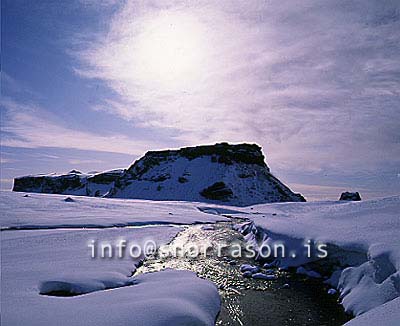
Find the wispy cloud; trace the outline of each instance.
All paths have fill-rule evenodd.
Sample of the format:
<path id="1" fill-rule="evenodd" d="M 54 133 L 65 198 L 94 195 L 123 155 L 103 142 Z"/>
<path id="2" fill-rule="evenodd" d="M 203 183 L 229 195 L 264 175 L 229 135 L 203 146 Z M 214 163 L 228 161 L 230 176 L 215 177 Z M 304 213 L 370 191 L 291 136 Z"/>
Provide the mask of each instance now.
<path id="1" fill-rule="evenodd" d="M 32 98 L 38 99 L 44 97 L 37 92 L 36 92 L 30 87 L 26 85 L 26 83 L 19 81 L 18 81 L 8 74 L 2 70 L 1 75 L 1 81 L 2 93 L 5 94 L 11 95 L 11 94 L 20 96 L 22 94 L 26 94 Z"/>
<path id="2" fill-rule="evenodd" d="M 7 158 L 1 157 L 0 158 L 0 164 L 8 164 L 16 162 L 17 160 Z"/>
<path id="3" fill-rule="evenodd" d="M 314 169 L 332 168 L 339 169 L 374 169 L 389 161 L 399 160 L 400 94 L 400 65 L 399 61 L 400 41 L 400 6 L 398 2 L 359 1 L 347 2 L 288 1 L 270 2 L 207 1 L 192 3 L 153 1 L 147 5 L 141 2 L 127 2 L 110 20 L 109 28 L 76 54 L 83 64 L 75 69 L 82 76 L 104 80 L 120 97 L 95 108 L 151 128 L 171 128 L 178 131 L 177 140 L 186 143 L 200 143 L 224 140 L 233 141 L 256 141 L 264 146 L 270 162 L 283 168 Z M 194 36 L 200 40 L 199 54 L 195 58 L 198 65 L 182 78 L 171 83 L 164 83 L 170 77 L 154 74 L 150 62 L 141 60 L 141 39 L 155 37 L 150 34 L 168 20 L 177 26 L 188 24 Z"/>
<path id="4" fill-rule="evenodd" d="M 51 155 L 42 153 L 38 153 L 33 155 L 35 156 L 39 159 L 46 160 L 55 160 L 60 159 L 60 157 L 56 155 Z"/>
<path id="5" fill-rule="evenodd" d="M 101 135 L 65 127 L 55 120 L 53 121 L 51 115 L 40 108 L 33 105 L 22 104 L 10 99 L 5 98 L 1 100 L 1 105 L 4 110 L 4 116 L 2 128 L 2 146 L 29 148 L 43 148 L 48 147 L 78 149 L 82 150 L 99 151 L 139 155 L 148 150 L 150 141 L 136 140 L 122 134 L 108 133 Z M 57 158 L 57 156 L 47 156 L 47 158 Z M 155 148 L 158 144 L 152 143 Z"/>
<path id="6" fill-rule="evenodd" d="M 105 163 L 104 161 L 95 159 L 69 159 L 68 161 L 69 163 L 74 165 L 83 164 L 94 164 Z"/>
<path id="7" fill-rule="evenodd" d="M 114 5 L 118 3 L 118 0 L 79 0 L 80 3 L 85 6 L 94 6 L 99 7 L 110 6 Z"/>

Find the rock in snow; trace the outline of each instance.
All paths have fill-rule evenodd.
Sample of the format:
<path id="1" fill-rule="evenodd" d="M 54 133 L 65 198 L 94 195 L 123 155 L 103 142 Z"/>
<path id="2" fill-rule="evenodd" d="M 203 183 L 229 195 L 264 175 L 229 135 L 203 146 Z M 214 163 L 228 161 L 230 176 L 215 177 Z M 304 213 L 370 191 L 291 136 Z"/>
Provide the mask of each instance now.
<path id="1" fill-rule="evenodd" d="M 150 151 L 125 170 L 115 170 L 94 174 L 83 174 L 76 170 L 64 175 L 55 174 L 19 177 L 14 180 L 14 191 L 93 196 L 102 196 L 118 198 L 129 198 L 159 200 L 170 200 L 203 201 L 243 206 L 260 203 L 277 202 L 297 202 L 306 200 L 299 194 L 294 193 L 270 173 L 270 169 L 265 162 L 261 147 L 255 144 L 243 144 L 233 145 L 226 143 L 182 148 L 177 150 Z"/>
<path id="2" fill-rule="evenodd" d="M 352 201 L 360 201 L 361 199 L 361 197 L 359 193 L 357 192 L 343 192 L 341 195 L 339 200 Z"/>

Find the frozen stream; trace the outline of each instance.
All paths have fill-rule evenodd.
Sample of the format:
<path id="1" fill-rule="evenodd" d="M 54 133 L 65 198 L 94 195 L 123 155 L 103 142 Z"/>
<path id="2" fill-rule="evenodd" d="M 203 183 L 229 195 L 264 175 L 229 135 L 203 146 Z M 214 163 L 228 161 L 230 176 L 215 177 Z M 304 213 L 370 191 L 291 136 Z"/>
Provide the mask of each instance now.
<path id="1" fill-rule="evenodd" d="M 158 254 L 148 258 L 138 270 L 136 274 L 158 271 L 165 268 L 186 269 L 196 272 L 199 276 L 210 280 L 218 286 L 222 300 L 221 312 L 216 323 L 218 325 L 330 325 L 341 325 L 351 318 L 344 313 L 343 307 L 337 303 L 337 296 L 327 295 L 327 289 L 320 280 L 308 279 L 290 272 L 276 270 L 277 280 L 256 280 L 243 277 L 239 269 L 242 263 L 256 264 L 253 260 L 244 258 L 232 260 L 226 252 L 220 257 L 211 249 L 206 256 L 200 255 L 195 258 L 187 257 L 162 257 Z M 175 246 L 186 247 L 208 243 L 212 243 L 215 247 L 219 244 L 239 243 L 244 246 L 243 237 L 231 227 L 238 221 L 233 221 L 206 225 L 193 225 L 180 232 L 167 247 L 171 248 Z"/>

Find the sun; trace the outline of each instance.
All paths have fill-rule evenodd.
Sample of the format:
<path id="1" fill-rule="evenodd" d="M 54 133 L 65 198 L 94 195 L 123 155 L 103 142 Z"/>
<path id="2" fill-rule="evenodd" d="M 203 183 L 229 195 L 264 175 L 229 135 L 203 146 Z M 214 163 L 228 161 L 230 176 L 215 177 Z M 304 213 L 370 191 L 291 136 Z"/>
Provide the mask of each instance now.
<path id="1" fill-rule="evenodd" d="M 197 80 L 201 75 L 202 70 L 206 64 L 206 39 L 204 29 L 199 20 L 190 15 L 171 13 L 163 13 L 163 14 L 144 20 L 141 30 L 137 37 L 134 41 L 136 46 L 135 65 L 135 70 L 142 81 L 154 83 L 156 85 L 171 88 L 183 87 Z"/>

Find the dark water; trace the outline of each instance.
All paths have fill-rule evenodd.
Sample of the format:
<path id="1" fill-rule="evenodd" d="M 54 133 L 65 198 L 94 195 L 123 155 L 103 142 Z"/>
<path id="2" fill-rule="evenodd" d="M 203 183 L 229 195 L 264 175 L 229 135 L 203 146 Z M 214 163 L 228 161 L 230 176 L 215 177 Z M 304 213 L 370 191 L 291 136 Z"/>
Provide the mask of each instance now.
<path id="1" fill-rule="evenodd" d="M 336 296 L 328 295 L 326 287 L 318 280 L 308 279 L 286 271 L 274 270 L 279 277 L 275 280 L 256 280 L 243 277 L 239 269 L 241 264 L 245 263 L 256 264 L 253 260 L 244 258 L 232 260 L 227 252 L 222 251 L 223 255 L 219 256 L 211 249 L 206 256 L 200 255 L 195 258 L 187 257 L 161 257 L 157 254 L 148 258 L 138 270 L 137 274 L 156 271 L 168 268 L 192 270 L 200 277 L 210 280 L 218 286 L 222 301 L 221 311 L 215 325 L 319 325 L 341 325 L 351 318 L 344 313 L 342 306 L 338 304 Z M 177 246 L 186 248 L 194 244 L 199 245 L 209 242 L 216 244 L 244 243 L 241 235 L 231 228 L 236 221 L 205 225 L 193 225 L 180 232 L 167 248 Z"/>

